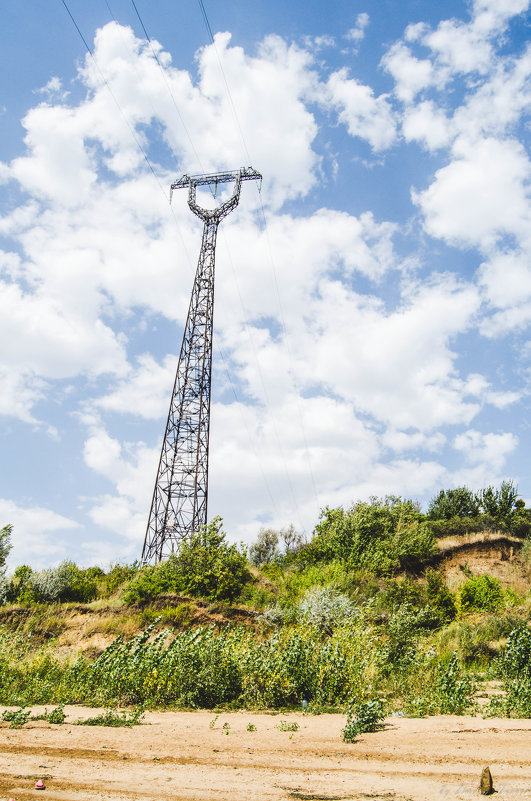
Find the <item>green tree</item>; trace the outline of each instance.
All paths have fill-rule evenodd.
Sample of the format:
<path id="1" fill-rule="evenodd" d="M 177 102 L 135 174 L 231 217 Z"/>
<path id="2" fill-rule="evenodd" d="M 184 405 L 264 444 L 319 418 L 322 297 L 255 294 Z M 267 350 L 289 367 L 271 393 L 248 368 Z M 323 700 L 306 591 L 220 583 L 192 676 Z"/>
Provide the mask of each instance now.
<path id="1" fill-rule="evenodd" d="M 258 566 L 273 562 L 278 553 L 279 534 L 274 530 L 261 528 L 256 541 L 249 548 L 249 560 L 253 565 Z"/>
<path id="2" fill-rule="evenodd" d="M 477 499 L 481 510 L 492 517 L 504 519 L 510 521 L 518 512 L 520 508 L 518 501 L 519 496 L 517 488 L 512 481 L 503 481 L 498 489 L 491 486 L 481 490 L 478 494 Z"/>
<path id="3" fill-rule="evenodd" d="M 241 591 L 244 585 L 251 577 L 248 570 L 245 553 L 234 544 L 230 545 L 226 542 L 226 536 L 222 529 L 222 519 L 216 516 L 210 523 L 203 527 L 188 541 L 183 542 L 180 553 L 173 561 L 173 567 L 184 590 L 190 594 L 209 598 L 213 600 L 233 600 Z"/>
<path id="4" fill-rule="evenodd" d="M 307 550 L 317 560 L 330 561 L 336 559 L 346 561 L 353 565 L 367 567 L 378 573 L 386 573 L 432 554 L 435 548 L 434 539 L 418 507 L 413 501 L 387 495 L 384 499 L 372 498 L 370 502 L 357 502 L 349 510 L 324 508 L 314 532 L 314 538 Z"/>
<path id="5" fill-rule="evenodd" d="M 450 519 L 454 517 L 467 518 L 474 518 L 478 516 L 480 511 L 480 504 L 475 494 L 465 486 L 453 489 L 441 490 L 436 497 L 431 500 L 428 509 L 428 519 Z"/>
<path id="6" fill-rule="evenodd" d="M 0 529 L 0 570 L 4 569 L 6 560 L 11 550 L 12 546 L 11 541 L 11 537 L 13 526 L 9 524 Z"/>

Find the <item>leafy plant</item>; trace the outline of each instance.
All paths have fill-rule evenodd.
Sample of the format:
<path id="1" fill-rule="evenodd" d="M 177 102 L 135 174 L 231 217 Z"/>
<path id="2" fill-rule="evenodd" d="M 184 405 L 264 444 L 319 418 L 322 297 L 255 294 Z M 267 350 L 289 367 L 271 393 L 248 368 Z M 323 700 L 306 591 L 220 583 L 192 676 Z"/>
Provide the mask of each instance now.
<path id="1" fill-rule="evenodd" d="M 126 603 L 145 603 L 163 593 L 172 592 L 183 593 L 207 598 L 214 601 L 233 601 L 251 577 L 247 567 L 245 555 L 236 545 L 228 545 L 220 517 L 216 517 L 208 525 L 204 526 L 188 540 L 184 541 L 179 554 L 170 556 L 166 561 L 155 566 L 149 566 L 140 570 L 125 589 L 123 596 Z"/>
<path id="2" fill-rule="evenodd" d="M 59 705 L 54 709 L 50 711 L 47 715 L 47 719 L 49 723 L 59 725 L 64 723 L 66 716 L 64 712 L 64 705 Z"/>
<path id="3" fill-rule="evenodd" d="M 315 554 L 316 559 L 330 560 L 334 558 L 347 561 L 352 565 L 365 566 L 382 575 L 435 553 L 435 542 L 432 534 L 417 506 L 413 502 L 392 496 L 382 499 L 373 498 L 370 503 L 358 502 L 348 510 L 325 508 L 315 530 L 315 536 L 307 549 Z"/>
<path id="4" fill-rule="evenodd" d="M 436 688 L 439 701 L 439 710 L 441 714 L 461 714 L 472 705 L 475 685 L 471 677 L 463 673 L 461 669 L 455 652 L 446 665 L 440 663 L 438 669 L 437 683 Z"/>
<path id="5" fill-rule="evenodd" d="M 428 604 L 435 613 L 439 626 L 449 622 L 455 618 L 457 613 L 457 609 L 454 596 L 447 586 L 441 573 L 431 569 L 426 570 L 426 595 Z"/>
<path id="6" fill-rule="evenodd" d="M 350 704 L 347 711 L 347 719 L 346 724 L 342 731 L 342 736 L 343 742 L 352 743 L 359 734 L 367 732 L 373 732 L 380 728 L 385 716 L 385 706 L 383 702 L 379 697 L 374 699 Z"/>
<path id="7" fill-rule="evenodd" d="M 487 574 L 482 575 L 470 577 L 462 586 L 459 590 L 457 596 L 457 609 L 461 615 L 471 611 L 496 611 L 502 606 L 504 601 L 503 592 L 499 580 Z"/>
<path id="8" fill-rule="evenodd" d="M 277 729 L 282 732 L 296 732 L 299 728 L 299 724 L 295 721 L 291 721 L 281 720 L 279 724 L 277 725 Z"/>
<path id="9" fill-rule="evenodd" d="M 2 720 L 10 723 L 10 728 L 19 728 L 28 722 L 32 711 L 23 706 L 15 710 L 5 710 L 2 715 Z"/>
<path id="10" fill-rule="evenodd" d="M 77 725 L 96 726 L 125 727 L 130 727 L 140 724 L 144 716 L 144 707 L 141 705 L 134 708 L 132 712 L 124 711 L 120 713 L 113 709 L 108 709 L 99 715 L 82 720 L 77 721 Z"/>
<path id="11" fill-rule="evenodd" d="M 298 604 L 298 614 L 301 619 L 323 632 L 330 632 L 333 626 L 355 616 L 357 609 L 346 595 L 337 591 L 330 587 L 319 587 L 308 590 Z"/>
<path id="12" fill-rule="evenodd" d="M 9 524 L 0 529 L 0 570 L 4 568 L 6 560 L 12 548 L 11 537 L 13 526 Z"/>

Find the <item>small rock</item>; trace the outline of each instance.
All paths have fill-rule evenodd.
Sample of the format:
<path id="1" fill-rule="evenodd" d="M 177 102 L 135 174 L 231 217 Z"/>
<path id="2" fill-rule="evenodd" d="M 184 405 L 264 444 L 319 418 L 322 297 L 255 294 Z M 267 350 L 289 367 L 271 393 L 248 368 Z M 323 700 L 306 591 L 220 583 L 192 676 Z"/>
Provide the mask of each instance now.
<path id="1" fill-rule="evenodd" d="M 489 766 L 483 768 L 480 781 L 480 793 L 483 795 L 489 795 L 494 792 L 493 783 Z"/>

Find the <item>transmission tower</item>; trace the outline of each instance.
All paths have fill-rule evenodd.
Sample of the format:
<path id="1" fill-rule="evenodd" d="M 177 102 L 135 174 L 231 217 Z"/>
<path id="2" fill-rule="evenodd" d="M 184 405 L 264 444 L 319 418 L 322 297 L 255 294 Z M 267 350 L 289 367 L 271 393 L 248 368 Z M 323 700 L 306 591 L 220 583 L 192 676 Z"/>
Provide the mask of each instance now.
<path id="1" fill-rule="evenodd" d="M 158 561 L 179 550 L 181 542 L 207 523 L 208 470 L 214 296 L 215 250 L 218 224 L 238 205 L 242 181 L 261 179 L 261 175 L 250 167 L 231 172 L 194 176 L 186 175 L 171 185 L 171 190 L 188 187 L 188 206 L 204 223 L 202 242 L 171 400 L 142 554 L 142 562 Z M 234 182 L 234 189 L 230 198 L 215 209 L 204 209 L 196 204 L 196 190 L 199 185 L 213 187 L 214 197 L 218 184 Z"/>

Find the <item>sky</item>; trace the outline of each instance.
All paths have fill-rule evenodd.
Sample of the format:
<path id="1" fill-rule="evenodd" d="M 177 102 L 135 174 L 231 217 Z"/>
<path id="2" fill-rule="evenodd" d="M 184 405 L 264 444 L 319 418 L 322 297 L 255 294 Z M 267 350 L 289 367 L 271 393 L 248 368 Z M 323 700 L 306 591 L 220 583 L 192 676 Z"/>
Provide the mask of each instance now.
<path id="1" fill-rule="evenodd" d="M 84 565 L 134 561 L 141 554 L 162 439 L 201 239 L 202 224 L 187 207 L 186 191 L 176 191 L 169 205 L 169 185 L 182 175 L 254 167 L 264 180 L 244 182 L 238 207 L 220 225 L 217 248 L 208 517 L 222 516 L 229 541 L 251 543 L 262 527 L 288 527 L 310 536 L 322 509 L 393 493 L 426 504 L 440 489 L 466 485 L 475 490 L 510 478 L 530 504 L 529 420 L 531 285 L 530 127 L 531 79 L 529 0 L 407 0 L 205 1 L 86 0 L 4 0 L 0 41 L 0 525 L 14 524 L 10 567 L 26 562 L 39 569 L 70 558 Z"/>

